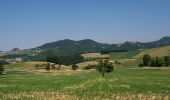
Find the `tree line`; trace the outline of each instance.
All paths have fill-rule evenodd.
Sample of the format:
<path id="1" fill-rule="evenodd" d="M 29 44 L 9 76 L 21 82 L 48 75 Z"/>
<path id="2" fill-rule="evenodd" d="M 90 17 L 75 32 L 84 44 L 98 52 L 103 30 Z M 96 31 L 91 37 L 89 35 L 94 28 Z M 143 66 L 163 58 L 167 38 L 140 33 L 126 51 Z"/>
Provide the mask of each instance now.
<path id="1" fill-rule="evenodd" d="M 166 67 L 170 66 L 170 56 L 159 57 L 155 56 L 157 57 L 153 57 L 147 54 L 146 53 L 143 57 L 143 63 L 139 64 L 140 67 L 146 66 L 151 67 L 159 67 L 166 66 Z"/>
<path id="2" fill-rule="evenodd" d="M 124 49 L 118 49 L 116 50 L 103 50 L 99 53 L 104 54 L 109 54 L 111 52 L 128 52 L 128 50 Z"/>
<path id="3" fill-rule="evenodd" d="M 71 65 L 73 65 L 84 61 L 84 59 L 81 55 L 77 54 L 76 55 L 66 56 L 48 56 L 46 59 L 47 62 L 49 62 L 57 64 Z"/>

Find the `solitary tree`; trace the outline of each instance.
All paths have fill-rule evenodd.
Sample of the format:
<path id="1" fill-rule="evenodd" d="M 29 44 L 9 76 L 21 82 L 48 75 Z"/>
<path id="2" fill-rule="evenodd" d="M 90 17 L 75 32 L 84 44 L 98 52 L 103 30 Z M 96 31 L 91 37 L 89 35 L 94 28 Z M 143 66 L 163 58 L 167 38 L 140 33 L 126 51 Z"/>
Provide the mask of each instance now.
<path id="1" fill-rule="evenodd" d="M 104 78 L 105 74 L 105 73 L 109 73 L 113 71 L 113 67 L 112 63 L 110 63 L 107 61 L 100 61 L 98 65 L 96 65 L 96 70 L 100 72 L 103 78 Z"/>
<path id="2" fill-rule="evenodd" d="M 150 66 L 151 64 L 151 56 L 146 54 L 145 54 L 143 58 L 143 62 L 144 66 Z"/>
<path id="3" fill-rule="evenodd" d="M 164 59 L 166 67 L 167 66 L 169 66 L 170 64 L 170 57 L 169 56 L 165 56 Z"/>

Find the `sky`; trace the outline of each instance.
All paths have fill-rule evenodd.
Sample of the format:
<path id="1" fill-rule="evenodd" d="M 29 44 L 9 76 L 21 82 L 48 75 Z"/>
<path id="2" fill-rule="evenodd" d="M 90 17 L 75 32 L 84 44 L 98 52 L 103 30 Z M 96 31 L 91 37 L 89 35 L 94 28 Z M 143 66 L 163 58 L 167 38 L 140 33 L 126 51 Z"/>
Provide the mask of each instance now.
<path id="1" fill-rule="evenodd" d="M 134 41 L 147 42 L 157 40 L 164 36 L 170 36 L 170 0 L 0 0 L 0 51 L 6 51 L 15 48 L 25 49 L 32 48 L 42 45 L 46 43 L 66 39 L 78 40 L 85 39 L 92 39 L 98 42 L 105 43 L 121 43 L 127 41 Z"/>

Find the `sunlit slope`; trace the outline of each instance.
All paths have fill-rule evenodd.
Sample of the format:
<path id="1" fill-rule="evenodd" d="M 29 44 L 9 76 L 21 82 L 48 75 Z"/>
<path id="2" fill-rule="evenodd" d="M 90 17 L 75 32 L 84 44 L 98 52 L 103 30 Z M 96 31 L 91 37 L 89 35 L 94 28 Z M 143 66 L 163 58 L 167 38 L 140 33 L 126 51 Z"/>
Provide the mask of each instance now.
<path id="1" fill-rule="evenodd" d="M 144 56 L 142 55 L 148 54 L 154 57 L 156 56 L 160 57 L 170 55 L 170 46 L 166 46 L 157 48 L 148 49 L 144 50 L 137 55 L 136 54 L 135 58 L 140 58 Z"/>

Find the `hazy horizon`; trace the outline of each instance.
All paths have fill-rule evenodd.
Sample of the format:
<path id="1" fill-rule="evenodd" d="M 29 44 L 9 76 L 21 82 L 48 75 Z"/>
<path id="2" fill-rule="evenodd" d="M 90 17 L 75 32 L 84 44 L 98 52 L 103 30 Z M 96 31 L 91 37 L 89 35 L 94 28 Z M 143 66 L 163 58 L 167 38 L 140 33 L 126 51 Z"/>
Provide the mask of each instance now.
<path id="1" fill-rule="evenodd" d="M 149 42 L 157 40 L 165 36 L 170 36 L 170 12 L 170 0 L 144 0 L 140 1 L 132 0 L 95 0 L 72 0 L 74 1 L 66 0 L 27 0 L 0 0 L 0 14 L 1 12 L 0 21 L 0 51 L 7 51 L 17 47 L 17 48 L 24 49 L 33 48 L 47 43 L 65 39 L 77 40 L 88 39 L 92 39 L 98 42 L 105 43 L 122 43 L 126 41 L 130 41 L 135 42 L 135 41 L 144 42 Z"/>

